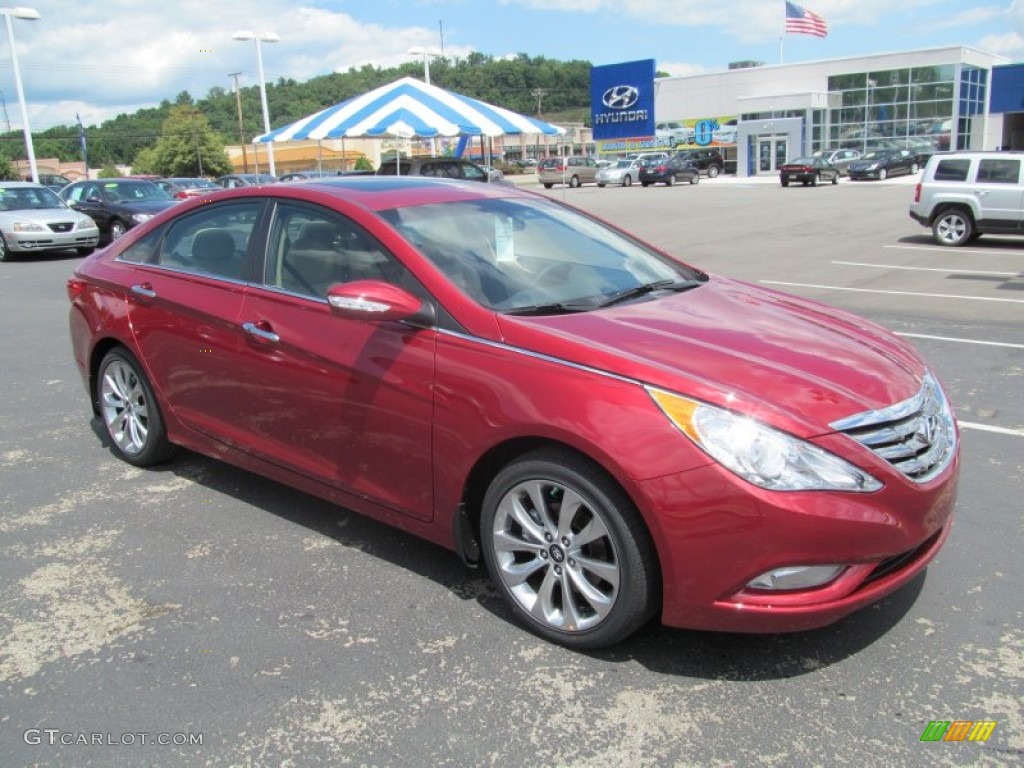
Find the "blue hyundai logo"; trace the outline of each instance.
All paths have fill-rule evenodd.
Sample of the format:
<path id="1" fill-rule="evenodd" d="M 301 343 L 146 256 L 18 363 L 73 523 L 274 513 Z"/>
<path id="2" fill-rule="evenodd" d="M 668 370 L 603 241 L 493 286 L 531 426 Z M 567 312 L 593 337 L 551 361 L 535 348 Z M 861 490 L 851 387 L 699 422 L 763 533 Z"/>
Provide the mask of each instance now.
<path id="1" fill-rule="evenodd" d="M 627 109 L 633 106 L 639 100 L 639 89 L 633 86 L 623 85 L 619 85 L 608 89 L 604 93 L 602 97 L 602 103 L 607 107 L 611 109 Z"/>

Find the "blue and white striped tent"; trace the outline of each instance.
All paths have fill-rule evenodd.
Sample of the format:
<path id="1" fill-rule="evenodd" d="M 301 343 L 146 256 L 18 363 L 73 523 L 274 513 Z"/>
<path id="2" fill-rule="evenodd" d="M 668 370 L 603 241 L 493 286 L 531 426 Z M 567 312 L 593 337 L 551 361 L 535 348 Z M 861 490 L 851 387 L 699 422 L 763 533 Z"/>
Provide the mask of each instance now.
<path id="1" fill-rule="evenodd" d="M 560 135 L 566 132 L 557 126 L 427 84 L 413 78 L 405 77 L 394 82 L 330 107 L 286 126 L 255 137 L 254 142 L 274 142 L 365 137 L 410 137 L 497 136 L 511 134 L 535 134 Z"/>

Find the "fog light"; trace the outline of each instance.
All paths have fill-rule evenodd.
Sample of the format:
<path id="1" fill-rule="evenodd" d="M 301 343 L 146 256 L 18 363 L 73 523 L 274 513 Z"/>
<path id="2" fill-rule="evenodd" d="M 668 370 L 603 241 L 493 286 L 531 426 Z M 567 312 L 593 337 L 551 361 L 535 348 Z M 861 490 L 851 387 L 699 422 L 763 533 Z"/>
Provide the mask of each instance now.
<path id="1" fill-rule="evenodd" d="M 752 589 L 777 591 L 782 590 L 794 590 L 814 588 L 834 580 L 845 568 L 841 565 L 821 565 L 817 566 L 793 566 L 781 568 L 766 572 L 747 583 L 747 588 Z"/>

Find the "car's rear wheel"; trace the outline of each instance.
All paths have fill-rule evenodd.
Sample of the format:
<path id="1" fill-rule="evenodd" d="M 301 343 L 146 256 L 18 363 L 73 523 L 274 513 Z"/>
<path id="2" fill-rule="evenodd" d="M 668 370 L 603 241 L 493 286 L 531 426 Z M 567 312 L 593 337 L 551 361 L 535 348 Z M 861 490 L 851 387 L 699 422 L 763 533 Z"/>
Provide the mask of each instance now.
<path id="1" fill-rule="evenodd" d="M 545 189 L 550 189 L 553 187 L 553 183 L 544 183 L 543 185 Z"/>
<path id="2" fill-rule="evenodd" d="M 649 182 L 644 181 L 640 183 L 642 187 L 646 187 L 649 186 Z"/>
<path id="3" fill-rule="evenodd" d="M 707 172 L 709 178 L 716 178 L 719 174 L 719 168 L 715 165 L 710 165 Z"/>
<path id="4" fill-rule="evenodd" d="M 632 185 L 632 179 L 631 175 L 628 174 L 624 176 L 623 181 L 623 186 L 624 186 L 628 187 Z"/>
<path id="5" fill-rule="evenodd" d="M 699 174 L 694 174 L 689 180 L 690 185 L 698 184 L 700 179 Z"/>
<path id="6" fill-rule="evenodd" d="M 674 175 L 670 174 L 667 178 L 665 184 L 670 187 L 674 185 L 675 181 L 675 179 Z"/>
<path id="7" fill-rule="evenodd" d="M 153 391 L 138 361 L 122 346 L 107 352 L 99 366 L 97 382 L 97 403 L 114 453 L 126 462 L 139 466 L 147 466 L 159 463 L 169 458 L 173 452 L 173 446 L 169 443 L 164 423 Z"/>
<path id="8" fill-rule="evenodd" d="M 933 238 L 939 245 L 948 246 L 960 246 L 970 241 L 974 234 L 974 226 L 970 216 L 960 209 L 948 209 L 939 214 L 934 220 L 932 226 Z"/>
<path id="9" fill-rule="evenodd" d="M 597 185 L 599 188 L 603 188 L 607 185 L 604 183 L 599 182 Z"/>
<path id="10" fill-rule="evenodd" d="M 644 524 L 628 496 L 605 472 L 585 458 L 564 449 L 538 449 L 503 468 L 493 480 L 484 499 L 481 520 L 481 534 L 484 556 L 490 575 L 519 622 L 537 634 L 553 642 L 579 649 L 600 648 L 620 641 L 644 624 L 656 609 L 660 582 L 653 545 Z"/>
<path id="11" fill-rule="evenodd" d="M 569 179 L 569 186 L 572 188 L 576 188 L 580 186 L 580 180 L 578 176 L 574 175 Z"/>
<path id="12" fill-rule="evenodd" d="M 910 170 L 911 175 L 915 175 L 919 172 L 920 168 L 919 164 L 915 161 L 911 166 L 911 172 Z"/>
<path id="13" fill-rule="evenodd" d="M 781 186 L 784 187 L 788 187 L 789 183 L 789 179 L 783 178 L 781 180 Z"/>
<path id="14" fill-rule="evenodd" d="M 839 174 L 837 171 L 832 177 L 830 182 L 834 185 L 838 184 L 839 180 Z"/>
<path id="15" fill-rule="evenodd" d="M 810 185 L 815 188 L 818 184 L 819 180 L 819 176 L 816 174 L 811 176 L 810 181 Z"/>

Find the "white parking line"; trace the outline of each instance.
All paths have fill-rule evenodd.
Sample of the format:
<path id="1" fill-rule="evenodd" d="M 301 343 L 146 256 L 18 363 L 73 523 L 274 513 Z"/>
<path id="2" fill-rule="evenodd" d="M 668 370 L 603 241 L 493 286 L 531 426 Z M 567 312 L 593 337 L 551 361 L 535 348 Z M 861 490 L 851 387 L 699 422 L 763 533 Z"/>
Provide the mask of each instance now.
<path id="1" fill-rule="evenodd" d="M 867 289 L 824 285 L 762 280 L 762 284 L 841 291 L 893 295 L 925 297 L 984 301 L 1006 303 L 1019 303 L 1024 304 L 1024 299 L 1016 299 L 989 297 L 970 296 L 947 294 Z"/>
<path id="2" fill-rule="evenodd" d="M 961 429 L 970 429 L 1006 435 L 1011 436 L 1024 437 L 1024 430 L 1020 429 L 1013 429 L 998 427 L 970 422 L 957 421 Z"/>
<path id="3" fill-rule="evenodd" d="M 974 254 L 990 256 L 1013 256 L 1017 258 L 1021 257 L 1021 250 L 1009 251 L 1000 251 L 976 249 L 971 249 L 959 247 L 954 249 L 938 245 L 924 246 L 898 245 L 888 244 L 882 248 L 916 250 L 962 254 Z"/>
<path id="4" fill-rule="evenodd" d="M 865 263 L 848 261 L 832 261 L 833 264 L 840 265 L 845 265 L 897 270 L 938 272 L 950 274 L 961 274 L 984 275 L 1014 277 L 1024 276 L 1024 273 L 1020 272 L 982 271 L 978 270 L 958 269 L 949 269 L 907 266 Z"/>
<path id="5" fill-rule="evenodd" d="M 895 335 L 903 337 L 972 344 L 993 346 L 1020 349 L 1024 349 L 1024 344 L 979 340 L 958 338 L 954 337 L 946 337 L 924 334 L 920 334 L 900 332 L 895 332 Z"/>

